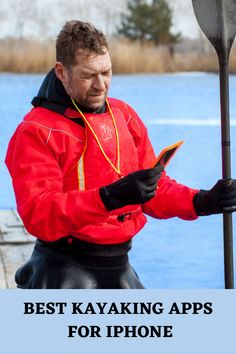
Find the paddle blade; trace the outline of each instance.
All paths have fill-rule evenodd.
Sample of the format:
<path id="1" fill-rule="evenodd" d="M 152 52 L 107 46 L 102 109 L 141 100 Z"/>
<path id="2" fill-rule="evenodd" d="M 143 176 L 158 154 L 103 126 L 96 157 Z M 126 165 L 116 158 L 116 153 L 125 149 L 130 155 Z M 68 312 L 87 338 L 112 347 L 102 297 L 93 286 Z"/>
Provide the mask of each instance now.
<path id="1" fill-rule="evenodd" d="M 217 51 L 219 58 L 221 62 L 228 62 L 229 55 L 236 33 L 236 0 L 192 0 L 194 12 L 200 27 L 208 39 Z"/>

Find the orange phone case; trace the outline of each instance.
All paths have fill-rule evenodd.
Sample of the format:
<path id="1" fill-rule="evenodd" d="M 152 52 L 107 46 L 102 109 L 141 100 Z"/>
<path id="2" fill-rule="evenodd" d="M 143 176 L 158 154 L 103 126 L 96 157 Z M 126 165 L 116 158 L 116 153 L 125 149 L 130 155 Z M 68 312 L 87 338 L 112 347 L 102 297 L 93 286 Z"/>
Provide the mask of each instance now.
<path id="1" fill-rule="evenodd" d="M 155 163 L 153 167 L 155 167 L 159 164 L 163 165 L 165 168 L 169 162 L 176 152 L 184 142 L 185 141 L 181 140 L 172 145 L 165 147 L 160 153 L 157 157 Z"/>

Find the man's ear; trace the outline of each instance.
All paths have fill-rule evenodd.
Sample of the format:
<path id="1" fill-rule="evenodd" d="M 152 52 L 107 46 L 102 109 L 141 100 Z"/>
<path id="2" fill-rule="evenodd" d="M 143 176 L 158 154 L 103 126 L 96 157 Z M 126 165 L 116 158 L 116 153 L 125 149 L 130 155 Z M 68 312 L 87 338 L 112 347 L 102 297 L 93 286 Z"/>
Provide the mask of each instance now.
<path id="1" fill-rule="evenodd" d="M 56 62 L 55 64 L 54 71 L 55 69 L 55 73 L 57 77 L 57 78 L 63 82 L 64 82 L 66 75 L 66 69 L 64 65 L 60 62 Z"/>

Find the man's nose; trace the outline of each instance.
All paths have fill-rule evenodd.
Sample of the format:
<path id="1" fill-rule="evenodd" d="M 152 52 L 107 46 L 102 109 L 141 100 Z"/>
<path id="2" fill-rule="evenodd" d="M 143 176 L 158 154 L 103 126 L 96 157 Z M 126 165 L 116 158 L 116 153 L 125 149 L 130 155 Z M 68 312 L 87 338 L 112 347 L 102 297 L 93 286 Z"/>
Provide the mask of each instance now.
<path id="1" fill-rule="evenodd" d="M 93 83 L 93 87 L 97 90 L 103 91 L 105 88 L 105 84 L 104 77 L 101 75 L 97 75 L 94 79 Z"/>

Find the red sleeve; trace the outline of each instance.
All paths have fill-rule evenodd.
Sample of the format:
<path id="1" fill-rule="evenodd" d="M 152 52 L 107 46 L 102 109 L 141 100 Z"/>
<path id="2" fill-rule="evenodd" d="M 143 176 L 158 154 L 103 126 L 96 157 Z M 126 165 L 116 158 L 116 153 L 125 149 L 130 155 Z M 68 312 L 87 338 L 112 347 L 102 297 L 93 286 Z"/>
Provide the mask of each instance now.
<path id="1" fill-rule="evenodd" d="M 109 214 L 106 210 L 100 198 L 98 189 L 94 189 L 86 191 L 79 191 L 75 190 L 67 192 L 63 192 L 63 187 L 62 174 L 56 159 L 53 153 L 45 142 L 46 141 L 42 131 L 29 127 L 25 127 L 23 123 L 17 130 L 10 141 L 6 158 L 6 163 L 12 178 L 17 205 L 17 209 L 21 217 L 28 232 L 42 240 L 53 241 L 70 234 L 84 226 L 105 220 Z"/>
<path id="2" fill-rule="evenodd" d="M 146 214 L 156 218 L 164 219 L 174 217 L 178 217 L 185 220 L 192 220 L 197 219 L 196 211 L 193 205 L 193 197 L 199 191 L 178 183 L 174 180 L 167 176 L 165 171 L 164 171 L 161 178 L 158 183 L 158 188 L 155 197 L 143 205 L 143 210 Z M 154 164 L 156 156 L 148 136 L 147 130 L 143 123 L 135 111 L 131 107 L 127 105 L 129 112 L 128 127 L 134 139 L 138 151 L 139 161 L 139 168 L 141 169 L 150 168 Z"/>
<path id="3" fill-rule="evenodd" d="M 149 202 L 145 203 L 143 207 L 143 211 L 147 214 L 153 217 L 161 219 L 165 219 L 173 217 L 178 217 L 185 220 L 194 220 L 198 218 L 195 209 L 193 205 L 193 199 L 194 195 L 199 191 L 188 187 L 178 183 L 166 175 L 165 171 L 164 171 L 158 183 L 158 188 L 155 195 Z"/>

